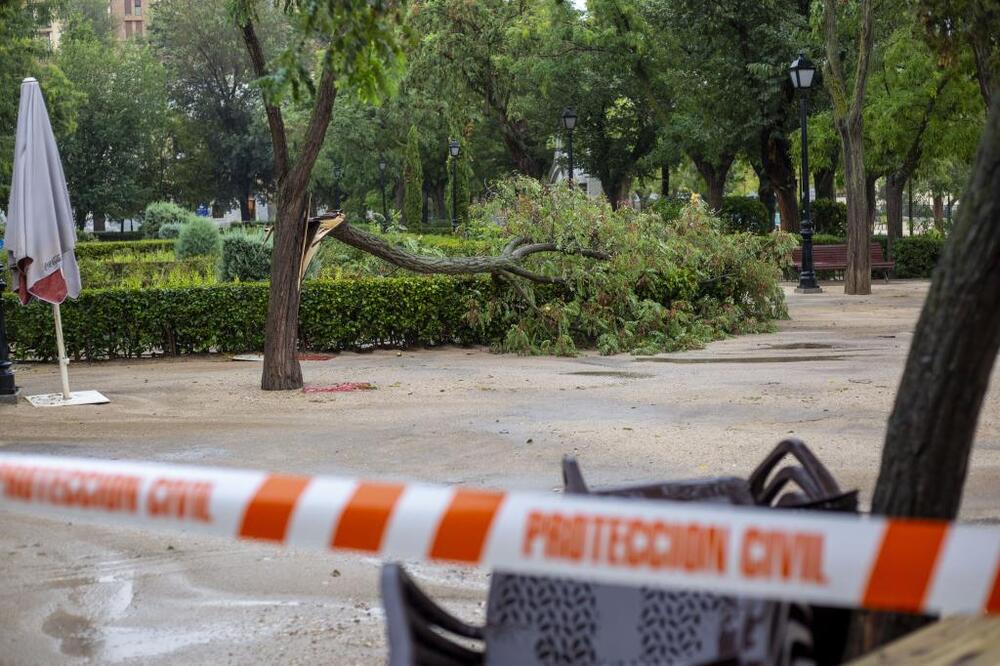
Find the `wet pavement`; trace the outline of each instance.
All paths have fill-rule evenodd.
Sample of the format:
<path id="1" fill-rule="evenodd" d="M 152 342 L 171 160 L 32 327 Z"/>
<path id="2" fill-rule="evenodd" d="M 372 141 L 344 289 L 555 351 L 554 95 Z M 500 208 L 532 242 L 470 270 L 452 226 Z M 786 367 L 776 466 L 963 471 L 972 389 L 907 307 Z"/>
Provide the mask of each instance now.
<path id="1" fill-rule="evenodd" d="M 554 491 L 560 487 L 559 459 L 566 453 L 576 454 L 593 485 L 666 478 L 747 473 L 782 436 L 803 437 L 845 485 L 859 487 L 867 503 L 875 481 L 885 426 L 927 283 L 902 281 L 875 285 L 872 297 L 844 297 L 838 285 L 819 295 L 798 295 L 786 288 L 793 320 L 779 323 L 779 333 L 724 340 L 697 351 L 651 357 L 529 358 L 493 355 L 482 349 L 388 350 L 302 362 L 307 385 L 371 381 L 379 390 L 340 394 L 264 393 L 258 389 L 260 364 L 213 357 L 72 364 L 73 387 L 101 390 L 113 401 L 107 406 L 41 410 L 26 404 L 0 408 L 2 450 L 226 466 Z M 378 562 L 370 558 L 287 551 L 261 545 L 106 528 L 0 513 L 0 664 L 330 664 L 379 664 L 385 655 L 377 588 Z M 991 522 L 1000 520 L 1000 395 L 997 370 L 981 416 L 963 509 L 964 519 Z M 488 576 L 477 571 L 414 565 L 413 574 L 434 597 L 465 618 L 481 622 Z M 16 375 L 26 394 L 51 392 L 59 386 L 55 365 L 20 365 Z"/>

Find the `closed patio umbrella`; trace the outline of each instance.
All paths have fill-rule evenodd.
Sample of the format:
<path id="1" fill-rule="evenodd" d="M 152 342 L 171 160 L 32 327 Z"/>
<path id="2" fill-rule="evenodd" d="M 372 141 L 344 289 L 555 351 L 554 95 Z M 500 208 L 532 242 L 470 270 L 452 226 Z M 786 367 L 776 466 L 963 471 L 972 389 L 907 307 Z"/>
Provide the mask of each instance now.
<path id="1" fill-rule="evenodd" d="M 108 401 L 99 393 L 90 390 L 72 394 L 69 389 L 66 354 L 59 306 L 67 296 L 76 298 L 81 290 L 80 276 L 74 253 L 75 229 L 67 186 L 59 154 L 40 87 L 35 78 L 27 78 L 22 82 L 15 142 L 15 151 L 5 241 L 13 288 L 23 305 L 35 299 L 53 304 L 63 394 L 28 397 L 34 405 L 83 404 Z"/>

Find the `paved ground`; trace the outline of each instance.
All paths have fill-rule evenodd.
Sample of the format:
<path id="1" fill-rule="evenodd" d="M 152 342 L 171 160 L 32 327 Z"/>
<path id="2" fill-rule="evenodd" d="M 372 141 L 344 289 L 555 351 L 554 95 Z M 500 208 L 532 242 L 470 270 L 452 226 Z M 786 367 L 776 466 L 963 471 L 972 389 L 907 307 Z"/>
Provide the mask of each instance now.
<path id="1" fill-rule="evenodd" d="M 74 387 L 100 389 L 112 399 L 111 405 L 50 410 L 0 407 L 3 450 L 125 458 L 547 490 L 558 488 L 560 456 L 575 452 L 594 484 L 657 478 L 747 473 L 780 438 L 791 433 L 806 440 L 845 484 L 861 487 L 866 502 L 874 484 L 886 422 L 927 282 L 876 283 L 873 296 L 846 298 L 835 285 L 819 296 L 788 295 L 792 318 L 775 334 L 726 340 L 701 351 L 644 359 L 587 355 L 572 359 L 497 356 L 476 348 L 342 354 L 331 360 L 303 363 L 307 385 L 359 380 L 376 383 L 380 390 L 336 395 L 277 394 L 258 391 L 259 365 L 214 357 L 72 365 Z M 269 547 L 160 536 L 0 514 L 0 664 L 105 663 L 377 663 L 384 658 L 376 562 L 363 558 L 279 551 Z M 983 409 L 963 511 L 968 520 L 1000 520 L 1000 369 Z M 453 569 L 417 567 L 416 574 L 437 598 L 467 618 L 481 618 L 486 576 Z M 55 366 L 19 366 L 18 380 L 28 394 L 57 390 Z"/>

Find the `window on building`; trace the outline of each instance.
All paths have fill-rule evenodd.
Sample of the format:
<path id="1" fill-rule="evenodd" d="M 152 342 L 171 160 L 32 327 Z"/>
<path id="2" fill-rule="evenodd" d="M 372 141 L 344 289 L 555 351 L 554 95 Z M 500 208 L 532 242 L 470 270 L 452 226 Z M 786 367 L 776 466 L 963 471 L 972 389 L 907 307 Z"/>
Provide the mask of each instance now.
<path id="1" fill-rule="evenodd" d="M 124 15 L 129 16 L 132 12 L 132 4 L 134 0 L 124 0 Z"/>
<path id="2" fill-rule="evenodd" d="M 142 16 L 142 3 L 141 5 L 142 0 L 134 0 L 134 10 L 133 14 L 136 16 Z"/>

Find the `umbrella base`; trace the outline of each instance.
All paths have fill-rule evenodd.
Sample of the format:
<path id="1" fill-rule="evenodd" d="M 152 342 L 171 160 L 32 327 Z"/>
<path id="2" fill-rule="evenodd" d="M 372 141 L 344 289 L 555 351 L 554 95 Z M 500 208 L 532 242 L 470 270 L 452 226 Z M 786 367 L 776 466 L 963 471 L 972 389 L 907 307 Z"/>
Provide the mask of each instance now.
<path id="1" fill-rule="evenodd" d="M 55 407 L 94 404 L 101 404 L 110 403 L 109 399 L 99 392 L 94 390 L 88 390 L 86 391 L 77 391 L 71 392 L 68 400 L 64 398 L 62 393 L 46 394 L 28 396 L 27 399 L 34 407 Z"/>
<path id="2" fill-rule="evenodd" d="M 16 405 L 20 399 L 21 393 L 21 389 L 16 387 L 13 393 L 0 393 L 0 404 L 12 404 Z"/>

